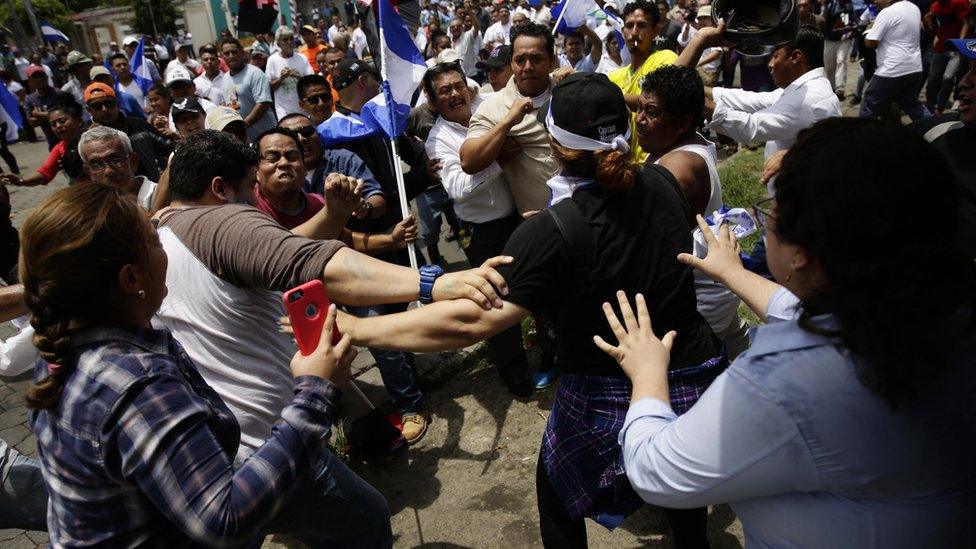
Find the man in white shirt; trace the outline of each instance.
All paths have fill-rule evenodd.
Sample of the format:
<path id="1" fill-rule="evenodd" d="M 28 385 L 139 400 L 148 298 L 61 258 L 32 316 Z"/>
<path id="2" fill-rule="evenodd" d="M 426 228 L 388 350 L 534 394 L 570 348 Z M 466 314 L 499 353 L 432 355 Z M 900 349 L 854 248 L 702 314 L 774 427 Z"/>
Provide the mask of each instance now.
<path id="1" fill-rule="evenodd" d="M 131 95 L 138 101 L 140 105 L 145 105 L 145 100 L 143 91 L 131 73 L 129 61 L 127 57 L 123 54 L 115 54 L 109 61 L 112 67 L 115 72 L 117 81 L 120 88 Z"/>
<path id="2" fill-rule="evenodd" d="M 332 18 L 332 24 L 327 31 L 327 40 L 330 45 L 334 45 L 334 38 L 339 34 L 342 23 L 341 18 L 339 14 L 333 14 L 331 20 Z"/>
<path id="3" fill-rule="evenodd" d="M 479 265 L 489 258 L 501 253 L 507 241 L 519 223 L 519 218 L 501 166 L 495 160 L 479 172 L 467 175 L 461 167 L 460 152 L 475 105 L 463 75 L 457 69 L 456 65 L 438 64 L 424 75 L 423 85 L 429 104 L 439 115 L 426 140 L 427 157 L 440 164 L 439 177 L 447 193 L 454 201 L 454 209 L 462 225 L 471 235 L 470 241 L 463 249 L 471 265 Z M 527 364 L 519 325 L 514 326 L 491 338 L 489 342 L 495 353 L 499 371 L 503 379 L 511 379 L 516 371 L 525 370 Z"/>
<path id="4" fill-rule="evenodd" d="M 823 69 L 823 34 L 817 29 L 803 27 L 793 41 L 776 49 L 769 63 L 770 71 L 779 89 L 772 92 L 751 92 L 739 89 L 719 88 L 706 88 L 706 117 L 711 120 L 710 127 L 719 133 L 743 143 L 766 141 L 765 154 L 767 158 L 777 151 L 787 149 L 795 142 L 797 134 L 822 119 L 842 115 L 839 101 Z M 675 64 L 696 68 L 703 50 L 722 44 L 724 24 L 700 29 Z"/>
<path id="5" fill-rule="evenodd" d="M 224 99 L 222 91 L 222 83 L 223 73 L 220 69 L 220 59 L 216 48 L 208 45 L 201 48 L 200 53 L 200 61 L 204 72 L 193 80 L 199 96 L 206 98 L 218 105 L 224 104 Z"/>
<path id="6" fill-rule="evenodd" d="M 595 72 L 602 56 L 603 46 L 602 41 L 596 33 L 585 24 L 564 37 L 564 53 L 559 55 L 560 66 L 570 67 L 576 72 Z M 587 56 L 584 51 L 585 43 L 584 37 L 590 37 L 591 51 Z"/>
<path id="7" fill-rule="evenodd" d="M 270 86 L 274 94 L 274 102 L 277 118 L 281 119 L 291 113 L 302 112 L 298 97 L 297 86 L 298 79 L 313 72 L 305 56 L 295 54 L 295 33 L 288 27 L 283 26 L 278 28 L 275 34 L 275 41 L 281 52 L 271 55 L 268 59 L 265 72 L 269 80 Z"/>
<path id="8" fill-rule="evenodd" d="M 451 20 L 448 26 L 448 31 L 452 41 L 452 48 L 461 58 L 462 67 L 466 75 L 472 75 L 477 72 L 476 65 L 482 44 L 479 25 L 476 17 L 462 10 L 458 10 L 458 17 Z"/>
<path id="9" fill-rule="evenodd" d="M 144 176 L 134 174 L 139 165 L 139 155 L 134 152 L 128 135 L 108 126 L 99 125 L 93 127 L 82 134 L 78 144 L 78 153 L 92 182 L 110 185 L 134 196 L 141 207 L 147 211 L 151 209 L 158 185 Z"/>
<path id="10" fill-rule="evenodd" d="M 361 25 L 355 25 L 350 32 L 351 38 L 351 46 L 358 58 L 362 59 L 364 53 L 368 47 L 368 41 L 365 32 L 362 30 Z"/>
<path id="11" fill-rule="evenodd" d="M 490 43 L 492 47 L 505 44 L 510 44 L 510 33 L 512 26 L 511 16 L 510 11 L 507 5 L 500 5 L 497 10 L 498 16 L 498 21 L 491 25 L 485 32 L 484 38 L 485 48 Z"/>
<path id="12" fill-rule="evenodd" d="M 189 46 L 180 44 L 176 51 L 176 58 L 170 61 L 167 65 L 164 71 L 164 80 L 168 75 L 171 70 L 182 67 L 194 75 L 200 74 L 202 69 L 200 62 L 189 57 Z"/>
<path id="13" fill-rule="evenodd" d="M 894 100 L 914 122 L 929 117 L 930 113 L 918 99 L 919 90 L 923 82 L 920 42 L 921 16 L 919 8 L 912 2 L 900 0 L 878 0 L 879 13 L 872 27 L 866 32 L 865 43 L 868 48 L 877 49 L 877 68 L 865 91 L 860 111 L 860 117 L 878 117 L 885 113 Z"/>

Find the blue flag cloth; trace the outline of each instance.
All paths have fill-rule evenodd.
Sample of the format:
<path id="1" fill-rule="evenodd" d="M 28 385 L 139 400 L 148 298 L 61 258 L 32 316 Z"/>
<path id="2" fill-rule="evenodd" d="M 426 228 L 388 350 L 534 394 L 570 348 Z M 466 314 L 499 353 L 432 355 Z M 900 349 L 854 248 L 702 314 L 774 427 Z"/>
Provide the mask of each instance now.
<path id="1" fill-rule="evenodd" d="M 382 30 L 380 50 L 387 78 L 382 84 L 381 92 L 364 105 L 359 115 L 347 116 L 337 112 L 317 128 L 325 146 L 329 147 L 380 133 L 391 139 L 403 133 L 410 110 L 410 102 L 427 69 L 425 62 L 404 23 L 388 0 L 378 0 L 379 25 Z"/>
<path id="2" fill-rule="evenodd" d="M 141 37 L 135 50 L 130 60 L 130 70 L 138 85 L 145 95 L 153 84 L 153 79 L 150 71 L 149 66 L 144 54 L 144 37 Z"/>
<path id="3" fill-rule="evenodd" d="M 567 34 L 577 28 L 586 24 L 587 16 L 593 11 L 599 9 L 594 0 L 562 0 L 550 9 L 554 21 L 559 21 L 558 26 L 554 29 L 556 33 Z"/>
<path id="4" fill-rule="evenodd" d="M 43 20 L 38 20 L 38 25 L 41 31 L 44 42 L 71 42 L 67 35 L 59 30 L 49 23 Z"/>
<path id="5" fill-rule="evenodd" d="M 17 98 L 4 85 L 0 84 L 0 122 L 7 123 L 6 133 L 5 137 L 8 142 L 13 142 L 18 140 L 18 129 L 23 128 L 24 121 L 20 113 L 19 102 Z"/>

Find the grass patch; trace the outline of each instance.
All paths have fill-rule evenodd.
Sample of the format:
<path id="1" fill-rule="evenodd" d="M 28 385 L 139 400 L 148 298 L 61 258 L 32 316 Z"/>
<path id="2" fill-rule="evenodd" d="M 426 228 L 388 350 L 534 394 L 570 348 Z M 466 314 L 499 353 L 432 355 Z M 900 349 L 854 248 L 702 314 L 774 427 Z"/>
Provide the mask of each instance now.
<path id="1" fill-rule="evenodd" d="M 724 203 L 730 207 L 743 207 L 751 210 L 751 206 L 767 195 L 766 186 L 759 182 L 763 167 L 764 159 L 764 150 L 761 146 L 756 152 L 745 149 L 734 155 L 719 167 L 719 173 L 722 184 Z M 751 251 L 758 239 L 759 235 L 753 235 L 739 242 L 743 250 Z"/>

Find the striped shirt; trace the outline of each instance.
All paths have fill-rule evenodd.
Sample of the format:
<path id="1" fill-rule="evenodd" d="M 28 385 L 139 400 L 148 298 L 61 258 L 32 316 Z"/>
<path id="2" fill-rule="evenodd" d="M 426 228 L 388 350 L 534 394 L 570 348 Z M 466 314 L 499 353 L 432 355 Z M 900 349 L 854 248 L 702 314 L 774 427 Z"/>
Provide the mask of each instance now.
<path id="1" fill-rule="evenodd" d="M 235 471 L 232 465 L 240 440 L 240 427 L 230 411 L 201 377 L 181 346 L 168 331 L 131 328 L 93 328 L 72 334 L 73 358 L 67 366 L 65 386 L 55 411 L 35 411 L 29 414 L 49 495 L 48 527 L 52 546 L 99 545 L 126 547 L 148 544 L 169 547 L 192 545 L 238 545 L 252 541 L 275 514 L 300 479 L 309 473 L 323 451 L 340 396 L 338 388 L 319 377 L 303 376 L 295 379 L 293 400 L 283 410 L 268 440 Z M 35 370 L 35 380 L 47 377 L 46 364 L 40 360 Z"/>

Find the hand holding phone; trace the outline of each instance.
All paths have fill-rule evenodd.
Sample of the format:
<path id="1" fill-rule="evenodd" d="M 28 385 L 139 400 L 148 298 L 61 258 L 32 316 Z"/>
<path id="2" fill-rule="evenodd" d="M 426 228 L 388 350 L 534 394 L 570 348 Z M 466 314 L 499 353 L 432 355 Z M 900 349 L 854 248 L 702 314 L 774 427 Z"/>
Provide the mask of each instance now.
<path id="1" fill-rule="evenodd" d="M 350 366 L 357 353 L 351 345 L 351 339 L 348 335 L 343 337 L 335 344 L 330 340 L 335 334 L 335 324 L 337 313 L 334 305 L 330 305 L 324 314 L 325 320 L 319 331 L 319 340 L 310 354 L 306 355 L 300 351 L 295 353 L 291 361 L 291 369 L 294 377 L 307 375 L 316 376 L 331 382 L 342 388 L 346 387 L 350 382 L 352 376 Z M 295 330 L 296 337 L 299 332 Z"/>
<path id="2" fill-rule="evenodd" d="M 301 353 L 307 356 L 314 352 L 319 343 L 326 317 L 332 304 L 325 291 L 324 286 L 321 280 L 314 280 L 286 292 L 282 297 L 287 312 L 290 319 L 296 342 Z M 342 337 L 333 321 L 331 329 L 332 333 L 332 345 L 336 345 Z"/>

